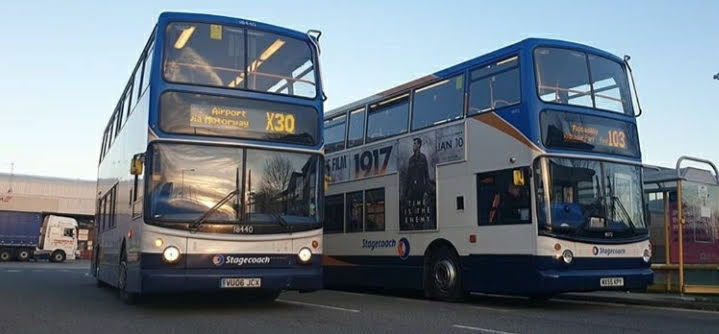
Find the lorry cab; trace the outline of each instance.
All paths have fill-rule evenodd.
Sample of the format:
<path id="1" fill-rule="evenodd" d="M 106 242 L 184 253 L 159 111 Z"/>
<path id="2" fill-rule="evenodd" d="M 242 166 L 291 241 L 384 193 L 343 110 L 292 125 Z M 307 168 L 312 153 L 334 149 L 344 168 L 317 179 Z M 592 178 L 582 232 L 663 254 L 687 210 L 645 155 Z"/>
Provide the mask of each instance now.
<path id="1" fill-rule="evenodd" d="M 39 237 L 39 246 L 36 253 L 47 254 L 51 262 L 62 262 L 67 259 L 72 260 L 76 259 L 77 241 L 77 222 L 74 218 L 51 215 L 49 215 L 44 218 Z"/>

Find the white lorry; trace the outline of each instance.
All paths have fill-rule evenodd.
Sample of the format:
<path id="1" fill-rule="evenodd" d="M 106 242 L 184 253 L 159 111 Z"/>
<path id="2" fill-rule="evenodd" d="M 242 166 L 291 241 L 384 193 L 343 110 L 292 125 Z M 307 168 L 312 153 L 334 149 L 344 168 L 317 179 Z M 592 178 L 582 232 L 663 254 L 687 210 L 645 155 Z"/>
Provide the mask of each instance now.
<path id="1" fill-rule="evenodd" d="M 47 258 L 52 262 L 62 262 L 68 259 L 73 261 L 76 257 L 78 232 L 77 227 L 77 222 L 74 218 L 52 215 L 46 215 L 43 220 L 41 213 L 16 212 L 12 211 L 1 211 L 0 216 L 0 261 L 9 261 L 13 260 L 26 261 L 32 258 Z"/>

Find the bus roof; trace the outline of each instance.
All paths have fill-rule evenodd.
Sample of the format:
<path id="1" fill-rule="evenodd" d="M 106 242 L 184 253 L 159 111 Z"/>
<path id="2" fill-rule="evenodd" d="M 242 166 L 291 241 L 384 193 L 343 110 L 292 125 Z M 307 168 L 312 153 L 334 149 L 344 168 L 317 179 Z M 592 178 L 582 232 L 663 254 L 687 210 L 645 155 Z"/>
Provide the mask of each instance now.
<path id="1" fill-rule="evenodd" d="M 418 78 L 368 97 L 333 109 L 325 113 L 325 119 L 331 118 L 348 110 L 360 108 L 367 104 L 379 101 L 396 94 L 425 84 L 440 79 L 444 79 L 460 73 L 470 68 L 517 53 L 520 49 L 526 49 L 530 50 L 538 46 L 547 46 L 580 50 L 585 51 L 622 63 L 622 58 L 602 50 L 583 44 L 554 39 L 532 38 L 528 38 L 521 41 L 491 52 L 460 63 L 426 76 Z"/>
<path id="2" fill-rule="evenodd" d="M 305 33 L 273 25 L 245 19 L 217 15 L 196 13 L 170 12 L 164 12 L 160 14 L 158 21 L 160 24 L 175 21 L 186 21 L 195 22 L 216 23 L 228 25 L 242 25 L 261 30 L 272 32 L 302 40 L 309 40 L 309 36 Z"/>

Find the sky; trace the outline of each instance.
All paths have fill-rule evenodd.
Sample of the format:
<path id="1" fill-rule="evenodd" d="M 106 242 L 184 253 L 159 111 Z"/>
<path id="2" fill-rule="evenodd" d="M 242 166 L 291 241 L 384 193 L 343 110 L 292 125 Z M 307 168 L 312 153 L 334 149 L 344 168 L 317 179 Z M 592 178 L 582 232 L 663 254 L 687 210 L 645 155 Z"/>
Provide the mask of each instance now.
<path id="1" fill-rule="evenodd" d="M 159 14 L 164 11 L 201 12 L 255 20 L 301 31 L 316 29 L 323 31 L 321 60 L 328 110 L 492 51 L 528 37 L 554 38 L 587 44 L 620 55 L 630 54 L 644 114 L 637 120 L 644 163 L 672 167 L 680 155 L 692 155 L 719 162 L 719 80 L 711 79 L 719 70 L 719 1 L 527 1 L 253 1 L 230 1 L 126 1 L 111 3 L 99 1 L 3 1 L 0 5 L 0 172 L 8 173 L 13 162 L 15 173 L 86 179 L 95 179 L 102 132 Z"/>

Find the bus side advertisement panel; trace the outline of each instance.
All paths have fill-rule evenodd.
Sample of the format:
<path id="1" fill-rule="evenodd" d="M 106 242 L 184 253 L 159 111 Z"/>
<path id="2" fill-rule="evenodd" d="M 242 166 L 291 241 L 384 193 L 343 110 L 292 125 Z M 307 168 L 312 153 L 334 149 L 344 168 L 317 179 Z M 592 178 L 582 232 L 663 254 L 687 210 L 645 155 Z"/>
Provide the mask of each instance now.
<path id="1" fill-rule="evenodd" d="M 458 124 L 427 131 L 386 142 L 328 156 L 326 160 L 326 169 L 330 177 L 330 184 L 398 173 L 399 178 L 400 206 L 400 230 L 415 230 L 436 229 L 436 190 L 435 179 L 437 164 L 464 159 L 464 124 Z"/>

